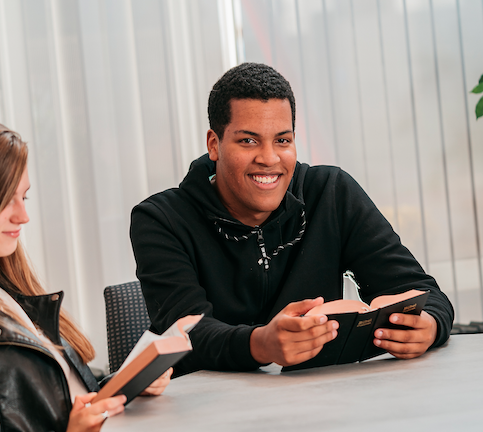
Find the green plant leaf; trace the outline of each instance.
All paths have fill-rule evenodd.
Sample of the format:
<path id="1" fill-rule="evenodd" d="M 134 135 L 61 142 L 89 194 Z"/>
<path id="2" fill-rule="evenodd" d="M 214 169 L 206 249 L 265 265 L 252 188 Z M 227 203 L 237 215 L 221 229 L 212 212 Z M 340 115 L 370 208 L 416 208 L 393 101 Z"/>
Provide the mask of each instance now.
<path id="1" fill-rule="evenodd" d="M 479 84 L 482 84 L 483 82 L 483 76 L 482 74 L 479 80 Z"/>
<path id="2" fill-rule="evenodd" d="M 479 84 L 471 90 L 471 92 L 476 94 L 481 93 L 483 92 L 483 83 L 481 83 Z"/>
<path id="3" fill-rule="evenodd" d="M 483 98 L 482 96 L 476 106 L 475 111 L 476 117 L 478 120 L 478 118 L 483 116 Z"/>

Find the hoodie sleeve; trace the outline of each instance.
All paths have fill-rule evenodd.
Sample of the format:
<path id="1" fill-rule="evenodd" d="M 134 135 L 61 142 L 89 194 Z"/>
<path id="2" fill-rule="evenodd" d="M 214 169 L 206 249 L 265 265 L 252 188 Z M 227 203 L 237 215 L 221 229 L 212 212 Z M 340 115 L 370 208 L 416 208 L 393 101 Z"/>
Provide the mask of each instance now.
<path id="1" fill-rule="evenodd" d="M 175 374 L 179 375 L 202 369 L 215 370 L 256 370 L 260 365 L 251 357 L 249 343 L 251 333 L 256 326 L 242 325 L 229 325 L 213 317 L 213 307 L 206 297 L 206 290 L 199 284 L 197 264 L 190 257 L 190 241 L 181 240 L 179 231 L 175 228 L 177 213 L 170 208 L 169 214 L 164 211 L 164 206 L 158 202 L 147 200 L 135 207 L 132 213 L 130 235 L 137 266 L 137 276 L 140 280 L 147 307 L 152 323 L 152 330 L 161 334 L 176 320 L 187 315 L 204 313 L 204 317 L 190 333 L 193 348 L 193 352 L 188 355 L 175 366 Z M 206 254 L 210 253 L 208 244 Z"/>
<path id="2" fill-rule="evenodd" d="M 399 237 L 393 230 L 390 224 L 363 190 L 351 176 L 341 170 L 336 183 L 336 205 L 343 252 L 342 257 L 343 267 L 353 271 L 359 284 L 362 298 L 368 303 L 378 295 L 400 293 L 412 289 L 422 289 L 430 292 L 424 310 L 434 317 L 438 325 L 438 333 L 433 346 L 438 346 L 446 342 L 450 334 L 454 317 L 453 308 L 449 300 L 439 287 L 434 278 L 426 273 L 413 255 L 401 242 Z"/>

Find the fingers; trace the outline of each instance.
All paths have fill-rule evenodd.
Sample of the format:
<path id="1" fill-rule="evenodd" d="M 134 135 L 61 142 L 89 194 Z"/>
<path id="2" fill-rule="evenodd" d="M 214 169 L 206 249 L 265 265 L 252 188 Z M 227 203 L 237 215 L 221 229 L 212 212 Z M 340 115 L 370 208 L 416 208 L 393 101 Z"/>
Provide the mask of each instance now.
<path id="1" fill-rule="evenodd" d="M 141 393 L 142 396 L 157 396 L 161 394 L 165 389 L 169 383 L 174 369 L 170 368 L 165 372 Z"/>
<path id="2" fill-rule="evenodd" d="M 337 334 L 335 327 L 338 327 L 338 323 L 334 321 L 331 321 L 334 327 L 329 326 L 329 330 L 314 338 L 310 339 L 306 339 L 298 341 L 294 341 L 290 339 L 282 340 L 280 343 L 280 358 L 275 362 L 283 366 L 287 366 L 297 364 L 303 362 L 312 358 L 321 351 L 325 344 L 336 338 Z M 292 335 L 301 336 L 297 333 L 293 333 Z"/>
<path id="3" fill-rule="evenodd" d="M 167 380 L 169 382 L 173 373 L 173 369 L 171 366 L 166 372 L 162 374 L 161 378 L 163 378 L 163 380 Z"/>
<path id="4" fill-rule="evenodd" d="M 250 348 L 253 358 L 260 363 L 269 363 L 274 362 L 283 366 L 296 364 L 309 359 L 316 355 L 322 348 L 324 344 L 334 339 L 337 335 L 338 322 L 334 321 L 330 321 L 323 324 L 316 325 L 302 331 L 288 331 L 283 324 L 286 319 L 293 320 L 304 320 L 304 318 L 284 317 L 276 316 L 267 326 L 259 327 L 253 330 L 250 340 Z"/>
<path id="5" fill-rule="evenodd" d="M 406 326 L 406 329 L 377 329 L 374 334 L 374 344 L 386 350 L 398 358 L 413 358 L 422 355 L 435 342 L 437 331 L 437 324 L 434 318 L 423 310 L 420 316 L 416 315 L 396 314 L 390 315 L 390 323 Z"/>
<path id="6" fill-rule="evenodd" d="M 322 348 L 324 344 L 336 338 L 339 324 L 335 321 L 329 321 L 326 315 L 301 316 L 311 309 L 323 303 L 323 298 L 319 297 L 315 299 L 291 303 L 278 314 L 265 326 L 255 328 L 250 337 L 250 351 L 253 358 L 258 362 L 262 364 L 274 362 L 284 366 L 296 364 L 309 359 L 316 355 Z"/>
<path id="7" fill-rule="evenodd" d="M 77 395 L 75 398 L 74 403 L 72 407 L 72 412 L 78 411 L 86 407 L 86 406 L 90 406 L 90 402 L 94 399 L 97 394 L 96 392 L 92 392 L 84 395 Z"/>
<path id="8" fill-rule="evenodd" d="M 84 409 L 90 414 L 99 416 L 107 412 L 107 416 L 113 416 L 120 413 L 124 410 L 124 404 L 127 400 L 126 395 L 120 395 L 113 397 L 104 399 Z"/>
<path id="9" fill-rule="evenodd" d="M 328 319 L 325 315 L 319 315 L 303 316 L 310 310 L 319 305 L 323 304 L 324 300 L 322 297 L 318 297 L 318 298 L 291 303 L 279 313 L 280 319 L 279 325 L 285 330 L 293 332 L 299 332 L 307 330 L 316 326 L 319 326 L 326 323 Z"/>
<path id="10" fill-rule="evenodd" d="M 280 328 L 282 328 L 287 331 L 294 332 L 300 332 L 308 330 L 312 328 L 320 326 L 328 322 L 327 316 L 323 315 L 306 316 L 302 317 L 299 316 L 295 317 L 285 315 L 280 317 L 278 324 Z"/>
<path id="11" fill-rule="evenodd" d="M 123 408 L 124 404 L 127 400 L 127 397 L 124 395 L 119 395 L 113 397 L 107 398 L 100 401 L 93 405 L 92 406 L 92 407 L 102 411 L 102 412 L 106 410 L 111 411 L 113 411 L 120 407 Z"/>
<path id="12" fill-rule="evenodd" d="M 126 395 L 121 395 L 113 397 L 104 399 L 96 403 L 90 407 L 91 412 L 89 413 L 94 417 L 92 421 L 96 424 L 103 423 L 107 418 L 112 417 L 124 411 L 124 404 L 127 400 Z"/>
<path id="13" fill-rule="evenodd" d="M 300 355 L 305 355 L 311 352 L 315 351 L 319 352 L 325 344 L 331 341 L 337 337 L 337 331 L 339 324 L 335 321 L 329 321 L 326 325 L 315 327 L 307 332 L 290 334 L 291 338 L 286 338 L 283 344 L 287 347 L 286 351 L 287 355 L 291 350 Z M 307 335 L 304 338 L 303 335 Z"/>
<path id="14" fill-rule="evenodd" d="M 101 415 L 107 412 L 107 416 L 111 417 L 120 413 L 124 410 L 124 404 L 127 400 L 126 395 L 121 395 L 113 397 L 104 399 L 98 402 L 91 406 L 97 413 Z M 102 419 L 105 420 L 105 418 Z"/>
<path id="15" fill-rule="evenodd" d="M 284 308 L 281 312 L 285 315 L 296 317 L 303 315 L 315 307 L 324 303 L 324 299 L 321 297 L 317 297 L 316 299 L 312 299 L 295 302 L 291 303 Z"/>
<path id="16" fill-rule="evenodd" d="M 126 396 L 122 395 L 104 399 L 91 405 L 90 402 L 96 395 L 96 393 L 88 393 L 90 394 L 76 396 L 69 418 L 67 432 L 82 431 L 88 431 L 95 432 L 99 431 L 103 423 L 107 418 L 118 414 L 124 410 L 124 404 L 127 400 Z"/>
<path id="17" fill-rule="evenodd" d="M 293 342 L 298 342 L 316 339 L 327 333 L 337 330 L 339 326 L 338 322 L 333 320 L 327 322 L 327 318 L 325 315 L 320 317 L 301 317 L 297 318 L 287 317 L 280 320 L 277 326 L 279 331 L 281 343 L 290 340 Z"/>
<path id="18" fill-rule="evenodd" d="M 429 323 L 423 319 L 418 315 L 402 314 L 393 313 L 389 319 L 391 323 L 404 326 L 409 327 L 416 329 L 420 329 L 425 328 Z"/>
<path id="19" fill-rule="evenodd" d="M 380 340 L 376 339 L 374 341 L 374 345 L 381 347 L 394 356 L 401 359 L 409 359 L 417 357 L 423 354 L 427 350 L 423 344 L 419 343 L 413 343 L 411 344 Z"/>

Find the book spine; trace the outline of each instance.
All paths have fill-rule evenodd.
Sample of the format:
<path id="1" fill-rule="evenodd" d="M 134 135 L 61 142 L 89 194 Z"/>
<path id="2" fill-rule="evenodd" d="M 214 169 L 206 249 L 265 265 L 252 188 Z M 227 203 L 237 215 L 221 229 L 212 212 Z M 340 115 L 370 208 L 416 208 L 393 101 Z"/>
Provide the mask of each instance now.
<path id="1" fill-rule="evenodd" d="M 360 360 L 365 347 L 369 340 L 373 339 L 374 326 L 378 315 L 378 310 L 361 314 L 357 316 L 337 363 L 342 364 L 356 362 Z"/>

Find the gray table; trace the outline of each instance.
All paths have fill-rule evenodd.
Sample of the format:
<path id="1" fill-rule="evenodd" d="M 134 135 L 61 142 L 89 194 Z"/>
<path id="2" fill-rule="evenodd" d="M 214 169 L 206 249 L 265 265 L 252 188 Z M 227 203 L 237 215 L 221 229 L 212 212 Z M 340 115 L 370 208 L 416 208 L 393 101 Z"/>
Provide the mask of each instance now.
<path id="1" fill-rule="evenodd" d="M 387 354 L 365 362 L 286 373 L 280 373 L 280 367 L 274 364 L 252 373 L 238 373 L 202 371 L 173 380 L 162 396 L 153 398 L 139 397 L 128 405 L 124 413 L 107 420 L 102 431 L 211 431 L 385 431 L 483 431 L 483 334 L 452 336 L 446 346 L 431 351 L 419 358 L 411 360 L 398 360 Z"/>

